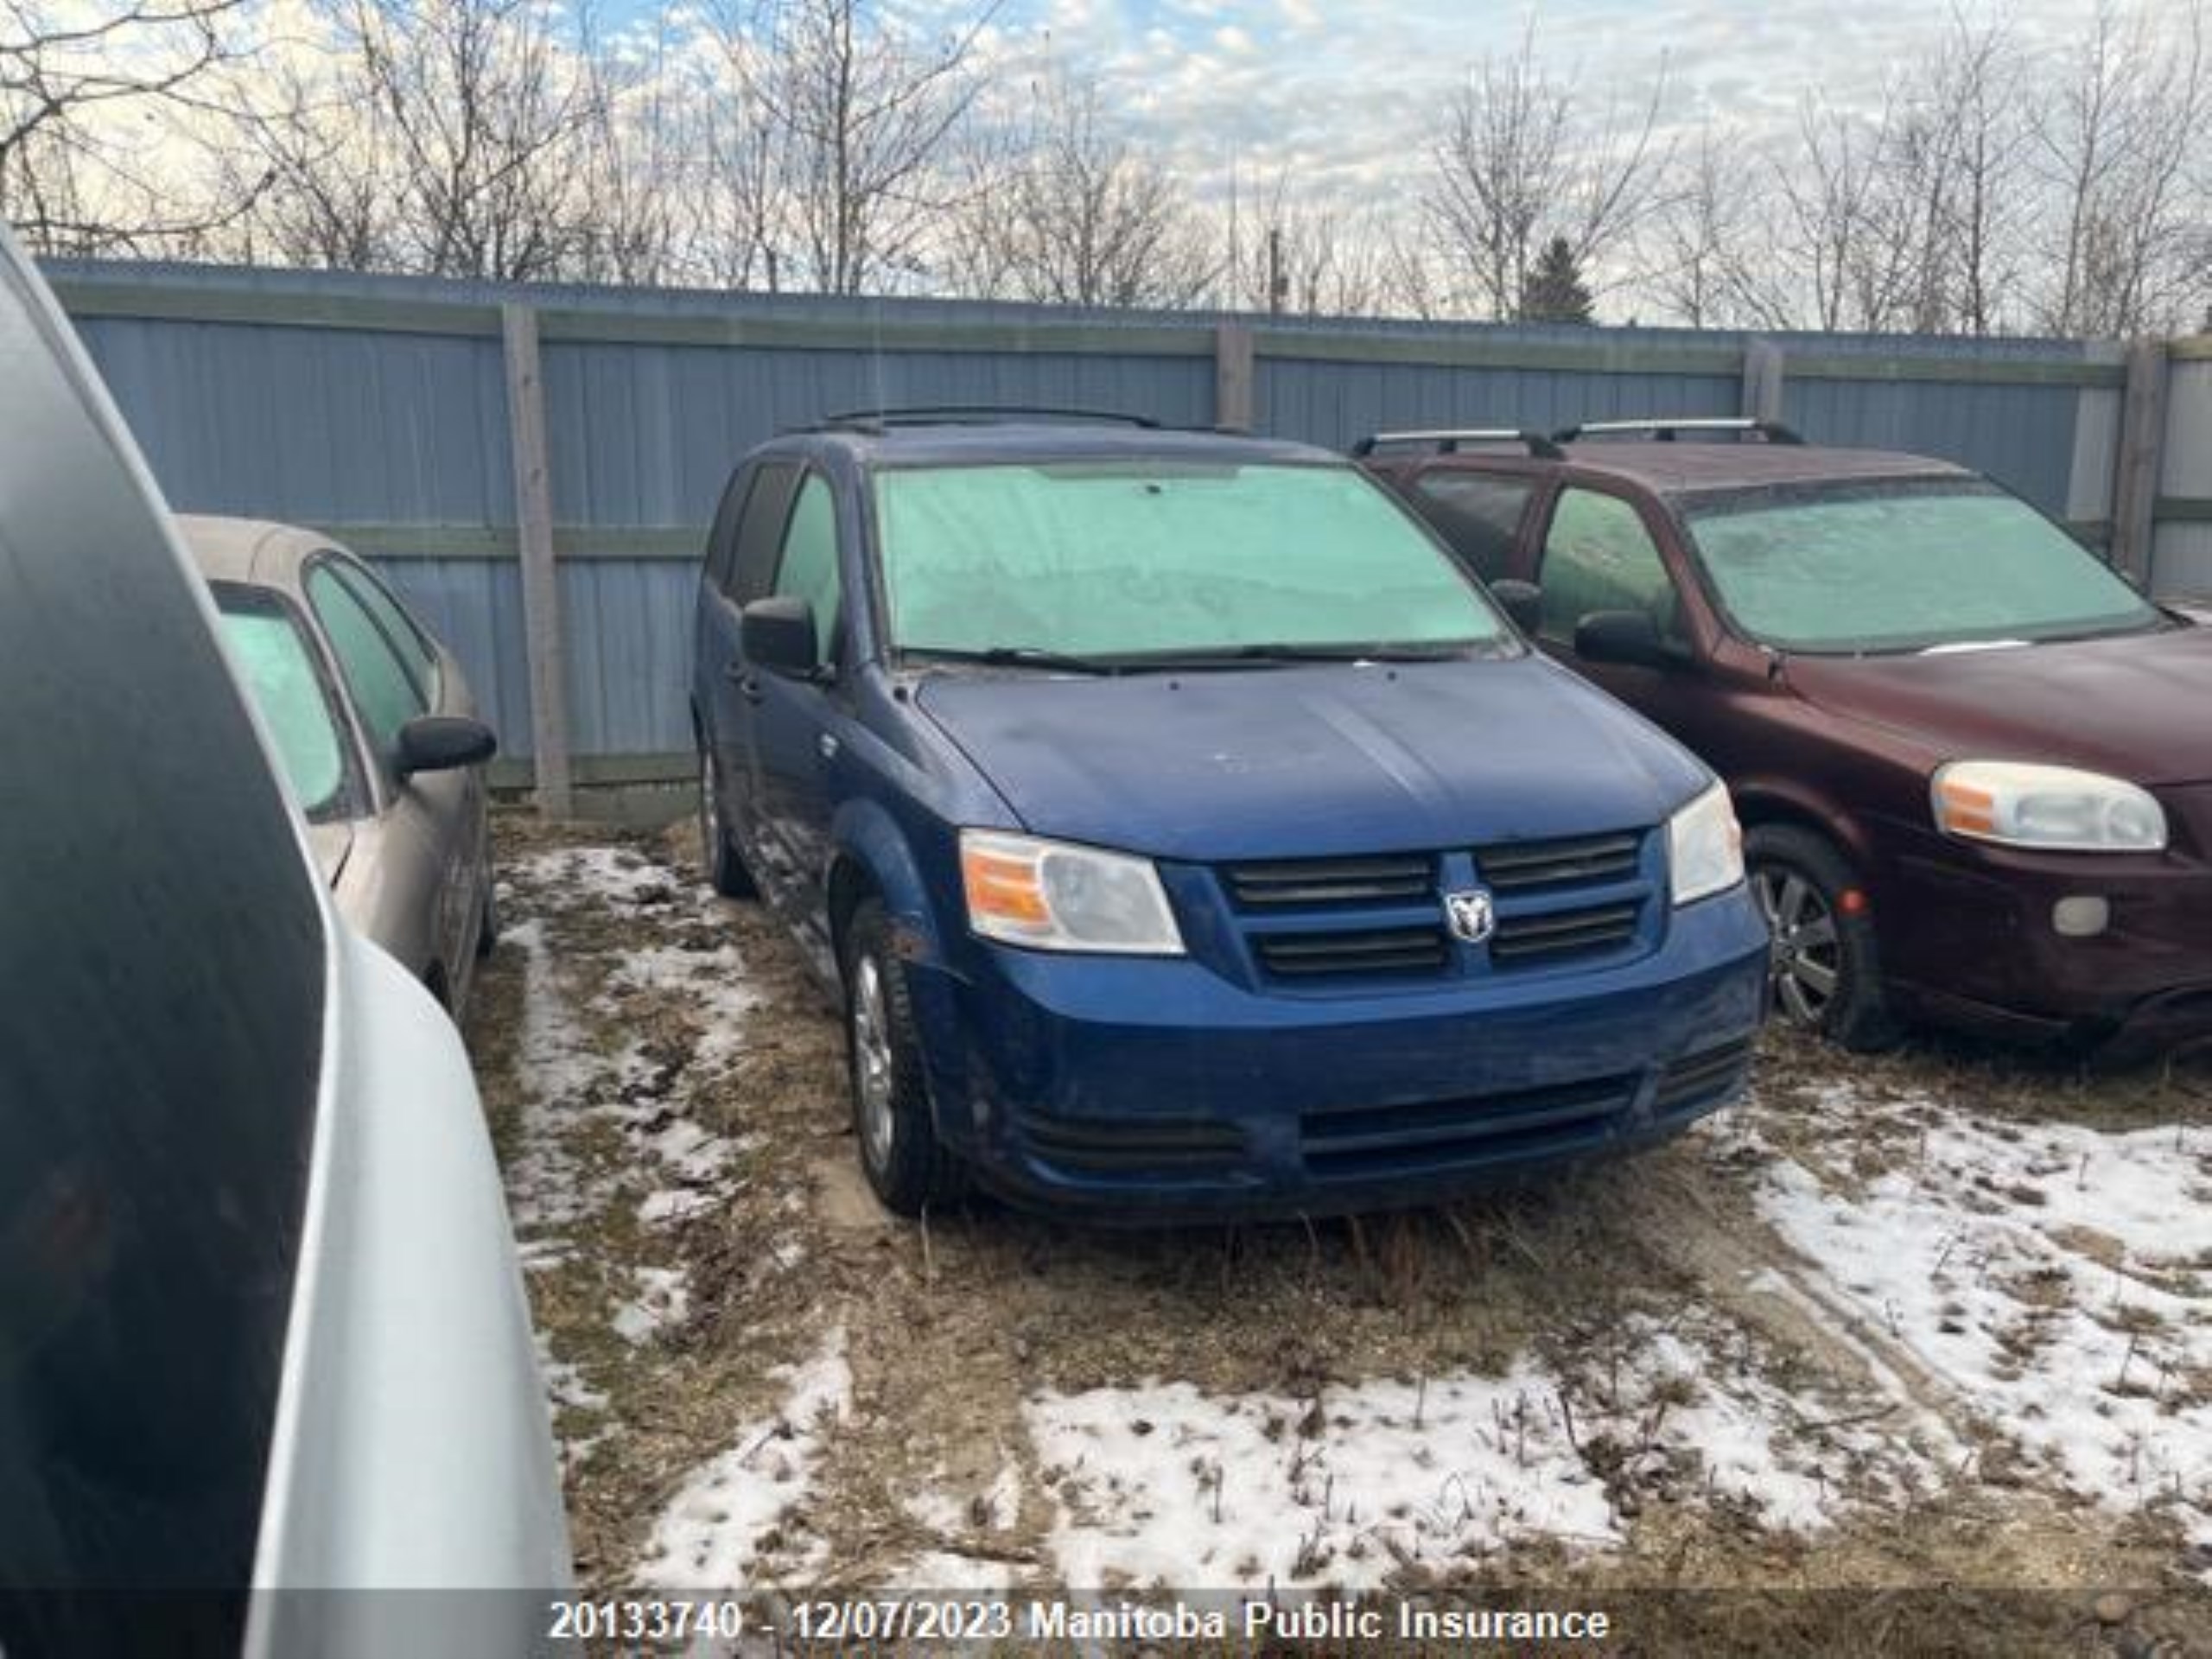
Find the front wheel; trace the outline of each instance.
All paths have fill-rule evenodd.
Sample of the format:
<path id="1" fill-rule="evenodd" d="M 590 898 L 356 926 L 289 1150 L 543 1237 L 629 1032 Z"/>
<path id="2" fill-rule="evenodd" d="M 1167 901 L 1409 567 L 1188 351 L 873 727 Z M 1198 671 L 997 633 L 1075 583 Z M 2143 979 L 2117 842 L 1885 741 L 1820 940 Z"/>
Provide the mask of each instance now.
<path id="1" fill-rule="evenodd" d="M 725 897 L 741 899 L 755 897 L 757 888 L 734 846 L 722 811 L 720 773 L 711 743 L 702 739 L 700 746 L 697 811 L 702 861 L 714 891 Z"/>
<path id="2" fill-rule="evenodd" d="M 1792 826 L 1753 827 L 1745 836 L 1745 853 L 1752 891 L 1770 931 L 1770 981 L 1774 1008 L 1790 1024 L 1827 1038 L 1848 1049 L 1868 1051 L 1889 1046 L 1897 1037 L 1896 1023 L 1889 1013 L 1871 913 L 1860 880 L 1841 853 L 1821 836 Z"/>
<path id="3" fill-rule="evenodd" d="M 885 1207 L 900 1215 L 913 1216 L 958 1197 L 965 1186 L 963 1170 L 937 1135 L 925 1086 L 919 1043 L 902 965 L 894 953 L 887 916 L 878 901 L 863 900 L 848 926 L 843 964 L 848 1054 L 854 1106 L 854 1125 L 862 1172 Z"/>

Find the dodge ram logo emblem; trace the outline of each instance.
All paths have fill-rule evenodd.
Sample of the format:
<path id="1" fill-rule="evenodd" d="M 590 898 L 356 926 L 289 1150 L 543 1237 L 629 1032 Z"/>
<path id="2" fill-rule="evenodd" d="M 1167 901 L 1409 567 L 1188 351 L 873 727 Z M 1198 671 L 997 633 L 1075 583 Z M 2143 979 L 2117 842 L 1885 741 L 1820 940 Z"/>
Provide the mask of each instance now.
<path id="1" fill-rule="evenodd" d="M 1478 889 L 1445 894 L 1444 904 L 1449 929 L 1455 937 L 1470 944 L 1479 944 L 1490 938 L 1495 930 L 1496 918 L 1492 896 L 1487 890 Z"/>

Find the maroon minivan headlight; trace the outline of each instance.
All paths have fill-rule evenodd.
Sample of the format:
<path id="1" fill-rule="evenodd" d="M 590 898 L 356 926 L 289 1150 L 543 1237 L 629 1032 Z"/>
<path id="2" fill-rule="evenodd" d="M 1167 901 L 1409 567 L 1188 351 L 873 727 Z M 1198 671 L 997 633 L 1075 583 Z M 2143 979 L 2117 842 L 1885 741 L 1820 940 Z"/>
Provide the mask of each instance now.
<path id="1" fill-rule="evenodd" d="M 2164 813 L 2154 798 L 2139 785 L 2120 779 L 2063 766 L 2010 761 L 1957 761 L 1939 767 L 1931 778 L 1931 804 L 1936 825 L 1945 835 L 2001 845 L 2043 850 L 2154 853 L 2165 849 L 2168 834 Z"/>

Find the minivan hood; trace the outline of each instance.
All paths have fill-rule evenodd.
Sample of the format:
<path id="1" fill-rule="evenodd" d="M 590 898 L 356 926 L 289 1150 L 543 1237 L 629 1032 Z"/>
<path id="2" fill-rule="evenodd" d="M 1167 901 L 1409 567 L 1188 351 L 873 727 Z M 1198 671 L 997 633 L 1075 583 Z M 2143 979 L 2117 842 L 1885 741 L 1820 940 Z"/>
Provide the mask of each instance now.
<path id="1" fill-rule="evenodd" d="M 1784 671 L 1792 688 L 1827 712 L 1883 726 L 1926 743 L 1936 760 L 1985 759 L 2037 760 L 2082 767 L 2154 786 L 2212 781 L 2212 629 L 2189 627 L 2101 639 L 1919 655 L 1848 658 L 1802 655 L 1788 657 Z"/>
<path id="2" fill-rule="evenodd" d="M 936 675 L 921 683 L 915 699 L 995 786 L 1027 829 L 1039 834 L 1176 859 L 1323 856 L 1475 845 L 1510 839 L 1564 836 L 1656 824 L 1697 792 L 1707 774 L 1684 750 L 1619 704 L 1534 655 L 1512 660 L 1416 664 L 1351 664 L 1102 678 Z"/>

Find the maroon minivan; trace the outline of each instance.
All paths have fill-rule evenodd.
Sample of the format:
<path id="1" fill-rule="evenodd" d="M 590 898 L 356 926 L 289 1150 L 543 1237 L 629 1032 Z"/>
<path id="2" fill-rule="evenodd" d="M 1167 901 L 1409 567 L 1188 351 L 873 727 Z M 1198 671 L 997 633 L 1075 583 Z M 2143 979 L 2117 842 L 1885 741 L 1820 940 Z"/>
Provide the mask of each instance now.
<path id="1" fill-rule="evenodd" d="M 1854 1047 L 1882 1043 L 1906 1020 L 1925 1019 L 2128 1052 L 2212 1039 L 2212 626 L 2145 599 L 2044 515 L 1984 477 L 1951 463 L 1910 454 L 1812 446 L 1771 423 L 1686 420 L 1603 423 L 1545 436 L 1497 430 L 1378 434 L 1355 452 L 1433 526 L 1548 651 L 1685 741 L 1724 775 L 1734 792 L 1756 890 L 1772 926 L 1775 1001 L 1784 1016 Z"/>

